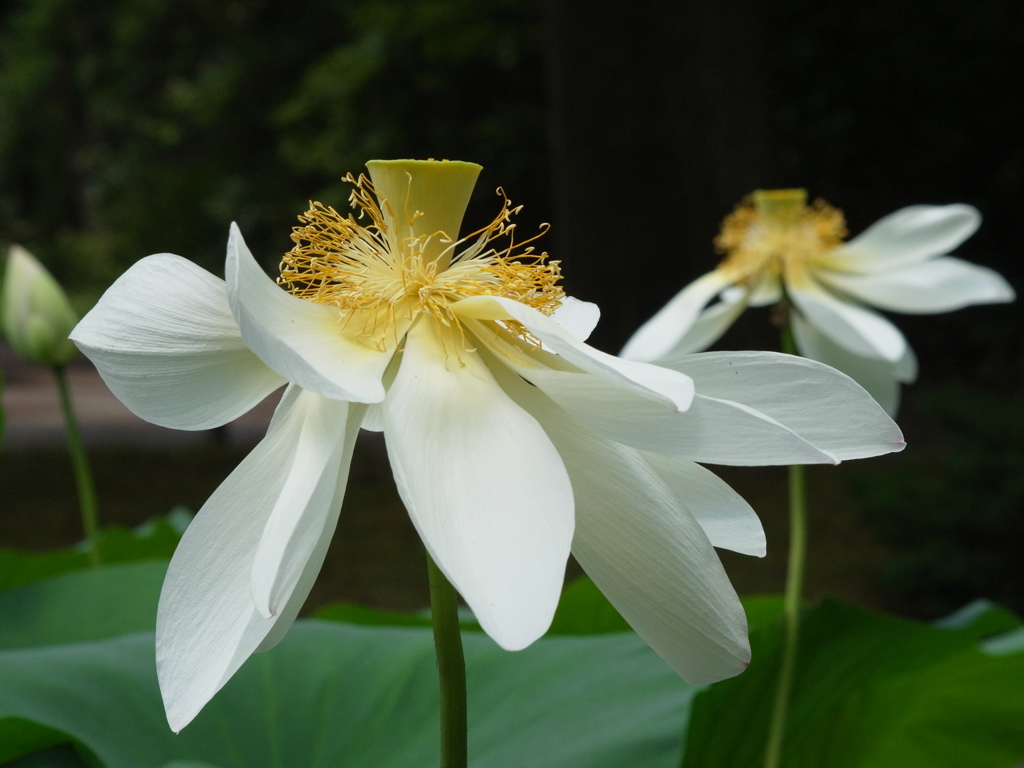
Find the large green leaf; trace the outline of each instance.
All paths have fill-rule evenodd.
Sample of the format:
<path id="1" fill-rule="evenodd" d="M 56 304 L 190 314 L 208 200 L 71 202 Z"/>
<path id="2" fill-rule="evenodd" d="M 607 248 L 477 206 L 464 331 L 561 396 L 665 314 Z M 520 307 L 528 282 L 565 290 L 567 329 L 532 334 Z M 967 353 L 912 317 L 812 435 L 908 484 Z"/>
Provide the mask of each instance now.
<path id="1" fill-rule="evenodd" d="M 996 654 L 983 652 L 979 641 L 986 635 L 1013 630 L 1020 623 L 1004 611 L 984 606 L 937 627 L 881 615 L 833 601 L 826 601 L 805 613 L 782 765 L 788 768 L 889 768 L 963 768 L 1007 768 L 1024 758 L 1024 653 Z M 751 636 L 755 660 L 743 676 L 717 684 L 697 698 L 690 721 L 684 766 L 706 768 L 743 768 L 761 764 L 777 672 L 781 625 L 770 621 L 757 626 Z"/>
<path id="2" fill-rule="evenodd" d="M 111 525 L 100 530 L 100 548 L 105 565 L 146 560 L 169 560 L 191 515 L 186 509 L 177 508 L 164 517 L 158 517 L 134 529 Z M 40 552 L 28 552 L 0 547 L 0 591 L 18 587 L 63 573 L 90 568 L 88 554 L 83 547 Z"/>
<path id="3" fill-rule="evenodd" d="M 167 566 L 166 561 L 144 561 L 64 573 L 0 593 L 0 649 L 26 648 L 94 640 L 152 629 L 155 624 L 156 608 L 162 582 Z M 0 763 L 68 741 L 68 737 L 59 731 L 22 718 L 0 719 Z M 54 765 L 62 764 L 55 755 L 52 761 Z M 65 751 L 60 759 L 68 759 Z"/>
<path id="4" fill-rule="evenodd" d="M 200 761 L 226 768 L 349 766 L 421 768 L 437 761 L 437 682 L 430 630 L 415 628 L 355 626 L 310 620 L 298 622 L 280 647 L 252 658 L 181 735 L 172 735 L 165 722 L 155 679 L 152 633 L 142 633 L 95 642 L 0 651 L 0 718 L 20 717 L 59 730 L 90 750 L 108 768 L 158 768 L 174 761 Z M 469 686 L 471 760 L 477 768 L 536 766 L 669 768 L 678 761 L 678 735 L 695 689 L 686 685 L 632 633 L 544 639 L 518 654 L 502 651 L 483 634 L 465 636 Z"/>
<path id="5" fill-rule="evenodd" d="M 167 566 L 166 561 L 144 561 L 65 573 L 0 593 L 0 617 L 6 617 L 0 624 L 0 648 L 8 649 L 94 640 L 151 629 L 155 626 L 157 602 Z"/>

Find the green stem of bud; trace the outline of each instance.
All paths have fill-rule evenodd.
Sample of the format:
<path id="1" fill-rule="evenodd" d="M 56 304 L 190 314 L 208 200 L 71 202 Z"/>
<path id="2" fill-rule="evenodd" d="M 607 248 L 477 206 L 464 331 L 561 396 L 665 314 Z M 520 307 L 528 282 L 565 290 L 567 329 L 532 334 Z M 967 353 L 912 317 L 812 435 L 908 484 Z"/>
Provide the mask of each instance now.
<path id="1" fill-rule="evenodd" d="M 61 405 L 64 416 L 68 445 L 76 481 L 83 528 L 89 547 L 89 562 L 92 567 L 98 567 L 101 563 L 101 555 L 99 546 L 97 501 L 93 479 L 88 459 L 75 415 L 70 395 L 65 368 L 57 365 L 53 369 L 56 379 Z"/>

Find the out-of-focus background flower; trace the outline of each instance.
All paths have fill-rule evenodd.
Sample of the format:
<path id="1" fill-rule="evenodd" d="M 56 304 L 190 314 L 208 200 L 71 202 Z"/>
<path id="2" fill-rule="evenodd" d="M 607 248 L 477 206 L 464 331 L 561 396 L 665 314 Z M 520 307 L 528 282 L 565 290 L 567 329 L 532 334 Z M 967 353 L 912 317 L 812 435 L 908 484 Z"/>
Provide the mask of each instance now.
<path id="1" fill-rule="evenodd" d="M 679 288 L 718 263 L 711 244 L 723 216 L 753 188 L 801 186 L 844 210 L 852 234 L 904 204 L 970 202 L 985 216 L 981 229 L 956 254 L 998 270 L 1020 291 L 1024 283 L 1024 141 L 1021 137 L 1024 9 L 1003 0 L 814 3 L 809 0 L 659 3 L 603 6 L 579 0 L 355 0 L 346 3 L 170 0 L 11 0 L 0 6 L 0 246 L 19 242 L 43 260 L 83 312 L 127 266 L 149 253 L 177 252 L 221 274 L 229 221 L 237 221 L 268 270 L 290 246 L 290 228 L 311 198 L 344 209 L 347 192 L 339 177 L 377 156 L 468 159 L 486 166 L 465 223 L 482 226 L 499 204 L 496 186 L 527 206 L 519 218 L 524 235 L 548 220 L 554 227 L 542 246 L 562 261 L 570 293 L 599 304 L 604 314 L 593 341 L 612 352 Z M 914 615 L 936 617 L 982 595 L 1024 612 L 1024 578 L 1016 564 L 1024 529 L 1024 342 L 1021 305 L 1014 304 L 897 320 L 922 360 L 920 381 L 905 390 L 899 421 L 911 446 L 904 454 L 810 473 L 813 518 L 809 593 L 831 592 Z M 258 438 L 269 407 L 226 429 L 188 437 L 140 424 L 113 405 L 89 368 L 79 360 L 71 374 L 94 461 L 104 523 L 136 524 L 181 503 L 195 510 Z M 0 346 L 9 431 L 0 458 L 0 546 L 65 546 L 79 537 L 75 495 L 45 371 L 31 370 Z M 345 597 L 396 609 L 426 604 L 426 583 L 416 537 L 394 493 L 381 444 L 368 439 L 360 450 L 337 539 L 312 602 Z M 760 469 L 720 471 L 763 514 L 770 538 L 766 561 L 729 557 L 726 563 L 740 591 L 780 591 L 784 575 L 784 472 Z M 766 313 L 747 313 L 718 348 L 778 348 Z"/>

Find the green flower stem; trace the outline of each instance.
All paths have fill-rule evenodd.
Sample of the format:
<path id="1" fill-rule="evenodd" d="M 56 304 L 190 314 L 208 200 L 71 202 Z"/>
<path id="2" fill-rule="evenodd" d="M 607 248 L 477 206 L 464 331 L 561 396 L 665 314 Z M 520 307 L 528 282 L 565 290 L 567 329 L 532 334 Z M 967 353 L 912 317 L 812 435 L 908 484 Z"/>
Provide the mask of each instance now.
<path id="1" fill-rule="evenodd" d="M 781 661 L 774 701 L 765 756 L 765 768 L 776 768 L 780 767 L 799 639 L 801 599 L 806 553 L 807 525 L 805 467 L 793 464 L 789 469 L 790 538 L 784 608 L 784 637 Z M 786 324 L 782 331 L 782 350 L 788 354 L 798 354 L 790 326 Z"/>
<path id="2" fill-rule="evenodd" d="M 91 566 L 97 567 L 102 563 L 99 547 L 97 502 L 92 474 L 73 408 L 64 366 L 55 366 L 53 370 L 56 378 L 61 405 L 64 416 L 68 444 L 77 486 L 83 529 L 89 545 L 89 561 Z"/>
<path id="3" fill-rule="evenodd" d="M 434 638 L 440 686 L 441 768 L 467 768 L 467 713 L 465 663 L 458 614 L 457 593 L 428 553 L 427 557 Z"/>
<path id="4" fill-rule="evenodd" d="M 782 655 L 765 756 L 765 768 L 776 768 L 780 765 L 799 639 L 801 602 L 806 546 L 805 470 L 802 465 L 789 466 L 790 542 L 784 608 L 785 631 Z"/>

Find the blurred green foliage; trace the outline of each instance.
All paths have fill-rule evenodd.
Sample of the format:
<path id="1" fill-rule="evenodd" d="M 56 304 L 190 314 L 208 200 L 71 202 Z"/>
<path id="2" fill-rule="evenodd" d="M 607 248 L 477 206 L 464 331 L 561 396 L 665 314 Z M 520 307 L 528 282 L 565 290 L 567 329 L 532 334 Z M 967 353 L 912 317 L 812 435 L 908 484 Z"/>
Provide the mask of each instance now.
<path id="1" fill-rule="evenodd" d="M 433 0 L 411 3 L 365 0 L 342 3 L 274 3 L 267 0 L 231 0 L 213 4 L 192 0 L 22 0 L 5 4 L 0 23 L 0 238 L 30 246 L 71 289 L 96 293 L 139 257 L 161 251 L 180 253 L 219 273 L 230 220 L 235 220 L 269 267 L 289 246 L 290 228 L 311 197 L 342 207 L 348 194 L 338 179 L 348 171 L 360 171 L 368 158 L 435 155 L 475 160 L 488 168 L 477 194 L 494 208 L 493 191 L 499 180 L 516 199 L 544 200 L 547 180 L 537 178 L 535 169 L 545 167 L 537 8 L 534 3 L 509 0 Z"/>
<path id="2" fill-rule="evenodd" d="M 1021 544 L 1024 540 L 1024 403 L 1019 397 L 983 395 L 956 385 L 916 393 L 920 409 L 933 420 L 937 430 L 924 444 L 884 466 L 859 467 L 854 470 L 854 483 L 864 514 L 882 541 L 894 549 L 880 576 L 881 584 L 902 611 L 927 618 L 942 615 L 981 595 L 1024 614 L 1024 582 L 1021 578 Z"/>

